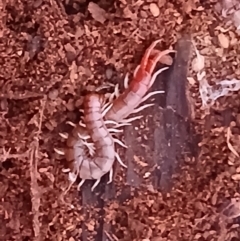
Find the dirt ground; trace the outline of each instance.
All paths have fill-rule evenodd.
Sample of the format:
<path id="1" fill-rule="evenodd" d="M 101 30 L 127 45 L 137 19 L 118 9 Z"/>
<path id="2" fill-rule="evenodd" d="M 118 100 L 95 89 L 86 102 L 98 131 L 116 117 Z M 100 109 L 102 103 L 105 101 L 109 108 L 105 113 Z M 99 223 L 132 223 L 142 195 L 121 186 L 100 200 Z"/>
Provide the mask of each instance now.
<path id="1" fill-rule="evenodd" d="M 215 5 L 217 1 L 177 0 L 166 1 L 138 0 L 101 1 L 69 0 L 4 0 L 0 5 L 1 16 L 0 27 L 0 87 L 0 220 L 0 239 L 8 241 L 51 240 L 96 240 L 189 241 L 194 240 L 205 241 L 235 241 L 240 239 L 240 206 L 238 201 L 239 195 L 240 166 L 239 157 L 240 119 L 240 97 L 238 92 L 219 98 L 208 112 L 203 108 L 196 73 L 190 63 L 188 90 L 192 111 L 192 120 L 195 131 L 199 139 L 197 156 L 186 157 L 181 171 L 176 177 L 175 185 L 169 193 L 163 193 L 154 189 L 151 185 L 135 188 L 128 185 L 122 175 L 123 171 L 115 176 L 116 188 L 116 196 L 108 197 L 108 202 L 101 203 L 101 208 L 90 206 L 86 209 L 83 204 L 89 202 L 89 197 L 78 192 L 75 184 L 63 198 L 62 194 L 69 184 L 67 177 L 62 171 L 66 164 L 65 160 L 53 151 L 53 147 L 64 147 L 64 141 L 57 133 L 71 131 L 66 121 L 78 122 L 80 115 L 78 110 L 82 104 L 85 91 L 107 83 L 120 83 L 127 72 L 133 72 L 145 50 L 153 40 L 161 38 L 160 49 L 174 48 L 178 40 L 185 34 L 190 34 L 200 52 L 205 58 L 206 75 L 210 84 L 226 79 L 240 78 L 240 50 L 239 33 L 229 20 L 222 17 Z M 130 188 L 130 196 L 117 198 L 121 190 Z M 104 219 L 103 228 L 99 223 L 99 219 Z M 99 237 L 98 229 L 104 229 Z M 87 184 L 84 189 L 90 189 Z"/>

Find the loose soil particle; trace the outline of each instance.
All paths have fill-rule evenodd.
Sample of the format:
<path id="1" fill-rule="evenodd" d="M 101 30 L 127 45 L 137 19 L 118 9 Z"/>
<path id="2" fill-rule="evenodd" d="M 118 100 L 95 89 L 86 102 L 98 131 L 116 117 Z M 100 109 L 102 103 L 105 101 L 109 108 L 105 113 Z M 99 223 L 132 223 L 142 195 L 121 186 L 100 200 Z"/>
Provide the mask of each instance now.
<path id="1" fill-rule="evenodd" d="M 173 46 L 183 33 L 190 33 L 200 51 L 206 58 L 205 65 L 208 79 L 211 85 L 222 79 L 240 78 L 239 64 L 240 60 L 239 34 L 234 26 L 226 19 L 217 14 L 213 5 L 218 1 L 159 1 L 135 1 L 131 0 L 109 1 L 95 1 L 94 9 L 88 1 L 65 1 L 5 0 L 0 6 L 0 65 L 0 189 L 0 239 L 8 241 L 39 240 L 35 235 L 39 228 L 41 240 L 108 240 L 101 228 L 105 228 L 112 240 L 163 240 L 235 241 L 240 239 L 239 224 L 239 181 L 234 179 L 239 176 L 239 159 L 229 150 L 226 139 L 227 128 L 231 127 L 230 143 L 239 154 L 239 115 L 240 97 L 238 92 L 218 100 L 208 115 L 201 107 L 198 85 L 195 76 L 189 91 L 193 102 L 195 128 L 202 140 L 199 144 L 200 152 L 197 157 L 187 157 L 181 173 L 175 178 L 176 182 L 172 191 L 163 195 L 150 184 L 136 188 L 126 185 L 125 170 L 120 170 L 115 177 L 115 186 L 106 186 L 104 181 L 95 194 L 89 194 L 90 199 L 82 196 L 88 192 L 77 193 L 75 184 L 65 196 L 62 196 L 69 183 L 62 170 L 66 165 L 65 160 L 54 153 L 53 148 L 65 145 L 58 133 L 70 130 L 65 121 L 78 122 L 80 115 L 79 111 L 84 90 L 90 86 L 93 90 L 104 83 L 122 83 L 125 74 L 134 70 L 146 48 L 155 39 L 162 38 L 158 48 L 163 49 Z M 38 187 L 37 195 L 32 189 L 31 161 L 36 161 L 35 177 Z M 231 113 L 231 118 L 235 125 L 225 124 L 221 111 L 229 109 Z M 37 211 L 33 208 L 34 196 L 41 202 Z M 111 189 L 115 189 L 97 197 L 101 189 Z M 141 159 L 134 167 L 139 173 L 139 164 L 148 162 Z M 114 66 L 112 74 L 106 72 L 108 66 Z M 237 10 L 233 16 L 237 25 Z M 131 190 L 130 195 L 123 193 L 126 189 Z M 82 204 L 88 202 L 88 209 Z M 85 185 L 85 190 L 89 190 L 89 186 Z"/>

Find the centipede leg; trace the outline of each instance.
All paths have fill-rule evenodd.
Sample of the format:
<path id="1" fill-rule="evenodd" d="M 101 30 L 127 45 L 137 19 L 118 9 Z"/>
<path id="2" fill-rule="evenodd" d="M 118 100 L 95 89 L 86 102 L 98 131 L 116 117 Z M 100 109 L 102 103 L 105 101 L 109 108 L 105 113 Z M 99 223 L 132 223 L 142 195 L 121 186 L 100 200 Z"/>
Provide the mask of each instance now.
<path id="1" fill-rule="evenodd" d="M 79 123 L 80 126 L 85 127 L 87 126 L 81 121 Z"/>
<path id="2" fill-rule="evenodd" d="M 93 193 L 94 190 L 100 182 L 101 179 L 97 179 L 93 186 L 92 186 L 91 190 Z"/>
<path id="3" fill-rule="evenodd" d="M 110 101 L 107 103 L 105 103 L 101 109 L 101 112 L 103 112 L 107 109 L 111 108 L 112 104 Z"/>
<path id="4" fill-rule="evenodd" d="M 136 116 L 134 117 L 122 120 L 121 119 L 121 123 L 127 123 L 132 122 L 136 120 L 140 119 L 144 116 Z"/>
<path id="5" fill-rule="evenodd" d="M 68 177 L 69 181 L 72 183 L 74 183 L 77 179 L 77 175 L 75 173 L 71 172 L 69 172 Z"/>
<path id="6" fill-rule="evenodd" d="M 129 86 L 129 75 L 128 72 L 125 76 L 124 81 L 124 87 L 126 90 Z M 137 68 L 136 67 L 136 69 L 137 69 Z M 136 71 L 136 70 L 135 69 L 135 71 Z M 135 72 L 134 71 L 134 73 L 135 73 Z"/>
<path id="7" fill-rule="evenodd" d="M 125 144 L 118 139 L 114 138 L 113 137 L 114 142 L 115 142 L 121 146 L 125 148 L 128 148 Z"/>
<path id="8" fill-rule="evenodd" d="M 105 122 L 104 120 L 105 125 L 110 124 L 111 126 L 111 124 L 116 126 L 118 123 L 114 121 L 110 120 L 106 120 Z"/>
<path id="9" fill-rule="evenodd" d="M 102 116 L 106 116 L 105 115 L 109 110 L 112 106 L 113 104 L 114 103 L 110 103 L 108 107 L 105 108 L 102 112 Z"/>
<path id="10" fill-rule="evenodd" d="M 118 133 L 123 132 L 123 130 L 119 130 L 114 128 L 112 128 L 108 129 L 109 132 Z"/>
<path id="11" fill-rule="evenodd" d="M 110 94 L 106 94 L 105 96 L 107 97 L 109 102 L 113 102 L 114 98 L 114 97 L 118 97 L 120 95 L 119 88 L 119 84 L 116 84 L 114 90 L 114 92 Z"/>
<path id="12" fill-rule="evenodd" d="M 84 184 L 85 180 L 86 179 L 82 179 L 78 185 L 77 188 L 78 192 L 83 184 Z"/>
<path id="13" fill-rule="evenodd" d="M 72 123 L 74 122 L 68 121 L 65 123 L 68 124 L 74 127 L 76 127 L 76 124 Z"/>
<path id="14" fill-rule="evenodd" d="M 94 143 L 91 143 L 84 141 L 83 140 L 83 144 L 88 148 L 89 152 L 90 155 L 93 156 L 95 152 Z"/>
<path id="15" fill-rule="evenodd" d="M 77 133 L 79 138 L 86 141 L 86 140 L 90 139 L 90 135 L 86 135 L 84 136 L 79 133 Z"/>
<path id="16" fill-rule="evenodd" d="M 133 110 L 132 113 L 136 113 L 141 111 L 144 110 L 144 109 L 154 105 L 155 104 L 146 104 L 138 108 Z"/>
<path id="17" fill-rule="evenodd" d="M 132 125 L 129 123 L 118 123 L 114 121 L 110 120 L 106 120 L 105 122 L 104 120 L 105 125 L 114 125 L 114 128 L 117 128 L 129 125 Z"/>
<path id="18" fill-rule="evenodd" d="M 114 97 L 119 97 L 120 93 L 119 88 L 119 84 L 116 84 L 114 91 L 114 93 L 112 93 L 116 96 Z"/>
<path id="19" fill-rule="evenodd" d="M 168 69 L 169 69 L 169 67 L 165 67 L 163 68 L 162 68 L 156 71 L 152 76 L 151 80 L 149 84 L 149 88 L 152 86 L 156 79 L 159 74 Z"/>
<path id="20" fill-rule="evenodd" d="M 64 169 L 63 167 L 62 171 L 63 173 L 67 173 L 71 171 L 71 169 L 70 168 L 66 168 Z"/>
<path id="21" fill-rule="evenodd" d="M 54 151 L 58 154 L 61 155 L 65 155 L 65 152 L 59 149 L 55 148 L 54 147 Z"/>
<path id="22" fill-rule="evenodd" d="M 128 167 L 122 162 L 122 161 L 118 153 L 116 152 L 115 151 L 115 156 L 117 159 L 117 160 L 120 164 L 122 166 L 126 168 Z"/>
<path id="23" fill-rule="evenodd" d="M 125 123 L 120 123 L 114 126 L 116 128 L 127 126 L 128 126 L 132 124 L 127 122 Z"/>
<path id="24" fill-rule="evenodd" d="M 113 168 L 111 168 L 109 172 L 109 181 L 106 183 L 109 184 L 113 181 Z"/>
<path id="25" fill-rule="evenodd" d="M 144 102 L 148 99 L 154 95 L 159 94 L 165 93 L 165 91 L 153 91 L 149 93 L 143 98 L 142 99 L 139 104 L 140 104 Z M 137 112 L 132 112 L 135 113 Z"/>
<path id="26" fill-rule="evenodd" d="M 59 133 L 60 136 L 64 139 L 68 139 L 68 135 L 69 137 L 68 133 Z"/>

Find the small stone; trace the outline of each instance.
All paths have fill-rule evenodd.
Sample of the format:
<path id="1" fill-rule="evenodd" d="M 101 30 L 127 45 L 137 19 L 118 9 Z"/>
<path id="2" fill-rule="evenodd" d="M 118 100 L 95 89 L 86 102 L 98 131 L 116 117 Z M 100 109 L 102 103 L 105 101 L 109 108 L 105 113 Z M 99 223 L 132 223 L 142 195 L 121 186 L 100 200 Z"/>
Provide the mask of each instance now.
<path id="1" fill-rule="evenodd" d="M 75 107 L 74 102 L 74 100 L 73 99 L 69 99 L 67 103 L 65 105 L 68 110 L 69 111 L 73 111 Z"/>
<path id="2" fill-rule="evenodd" d="M 236 169 L 236 173 L 240 173 L 240 166 Z"/>
<path id="3" fill-rule="evenodd" d="M 233 15 L 233 21 L 235 26 L 239 31 L 240 27 L 240 10 L 236 11 L 235 11 Z"/>
<path id="4" fill-rule="evenodd" d="M 107 68 L 106 71 L 106 73 L 105 74 L 107 79 L 110 80 L 112 78 L 113 74 L 113 70 L 111 68 Z"/>
<path id="5" fill-rule="evenodd" d="M 0 111 L 2 111 L 3 112 L 8 110 L 8 103 L 6 98 L 2 98 L 4 99 L 0 99 Z"/>
<path id="6" fill-rule="evenodd" d="M 166 0 L 158 0 L 158 5 L 160 8 L 164 6 L 166 4 Z"/>
<path id="7" fill-rule="evenodd" d="M 42 4 L 42 0 L 36 0 L 35 2 L 34 0 L 33 7 L 35 8 L 39 8 Z"/>
<path id="8" fill-rule="evenodd" d="M 158 6 L 156 5 L 158 4 L 152 3 L 150 5 L 150 11 L 154 17 L 158 17 L 160 14 L 160 10 Z"/>
<path id="9" fill-rule="evenodd" d="M 50 91 L 48 95 L 49 99 L 54 100 L 58 97 L 58 90 L 56 89 L 54 89 Z"/>
<path id="10" fill-rule="evenodd" d="M 147 19 L 148 15 L 146 11 L 141 10 L 140 13 L 141 18 L 146 19 Z"/>
<path id="11" fill-rule="evenodd" d="M 237 116 L 236 121 L 239 126 L 240 124 L 240 114 L 237 114 Z"/>
<path id="12" fill-rule="evenodd" d="M 240 174 L 238 173 L 233 175 L 232 174 L 232 179 L 235 181 L 239 181 L 240 179 Z"/>
<path id="13" fill-rule="evenodd" d="M 222 48 L 226 48 L 226 50 L 229 46 L 229 38 L 225 35 L 222 33 L 221 32 L 218 36 L 218 40 L 220 45 Z"/>
<path id="14" fill-rule="evenodd" d="M 23 52 L 24 51 L 21 50 L 17 51 L 18 56 L 21 56 Z"/>

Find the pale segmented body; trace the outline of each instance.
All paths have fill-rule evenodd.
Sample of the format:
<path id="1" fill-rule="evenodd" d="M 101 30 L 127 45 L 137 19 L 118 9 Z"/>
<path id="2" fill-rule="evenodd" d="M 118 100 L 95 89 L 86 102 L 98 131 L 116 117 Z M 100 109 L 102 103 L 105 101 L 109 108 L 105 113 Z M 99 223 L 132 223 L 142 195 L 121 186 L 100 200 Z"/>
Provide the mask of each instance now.
<path id="1" fill-rule="evenodd" d="M 76 125 L 72 132 L 72 134 L 67 137 L 67 147 L 64 151 L 66 158 L 71 164 L 69 177 L 74 182 L 78 175 L 82 180 L 79 185 L 79 187 L 83 184 L 85 180 L 90 179 L 95 179 L 96 181 L 93 186 L 92 191 L 98 184 L 102 176 L 109 172 L 109 182 L 113 181 L 112 180 L 112 167 L 116 157 L 119 162 L 124 166 L 119 156 L 115 150 L 115 141 L 123 145 L 120 141 L 116 141 L 112 136 L 109 131 L 114 131 L 115 133 L 116 129 L 107 129 L 104 121 L 102 115 L 103 115 L 102 111 L 104 104 L 104 100 L 103 96 L 96 94 L 90 94 L 85 97 L 84 102 L 84 118 L 85 126 Z M 56 151 L 62 155 L 58 150 Z M 90 141 L 88 142 L 88 138 Z"/>

